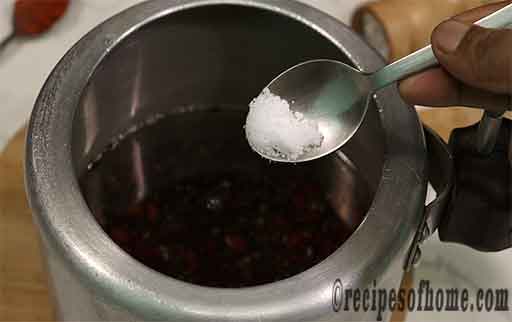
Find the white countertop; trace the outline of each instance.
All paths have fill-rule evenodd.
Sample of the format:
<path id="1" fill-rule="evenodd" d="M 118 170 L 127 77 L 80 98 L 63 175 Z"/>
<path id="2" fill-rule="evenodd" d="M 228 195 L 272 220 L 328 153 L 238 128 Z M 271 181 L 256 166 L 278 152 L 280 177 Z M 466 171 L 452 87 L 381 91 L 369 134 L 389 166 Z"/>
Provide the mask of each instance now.
<path id="1" fill-rule="evenodd" d="M 0 56 L 0 149 L 28 118 L 36 97 L 50 71 L 67 50 L 84 34 L 104 19 L 141 0 L 73 0 L 68 14 L 48 33 L 37 39 L 20 39 L 13 42 Z M 471 289 L 495 287 L 512 289 L 512 250 L 493 254 L 478 253 L 466 247 L 440 243 L 436 237 L 432 237 L 423 246 L 423 260 L 415 272 L 415 281 L 422 279 L 431 279 L 433 287 L 458 287 Z M 416 312 L 409 315 L 408 321 L 512 321 L 512 312 L 477 313 L 434 313 Z M 353 9 L 364 0 L 303 0 L 347 22 Z M 0 0 L 0 38 L 10 31 L 10 14 L 14 0 Z M 512 298 L 508 301 L 512 305 Z"/>

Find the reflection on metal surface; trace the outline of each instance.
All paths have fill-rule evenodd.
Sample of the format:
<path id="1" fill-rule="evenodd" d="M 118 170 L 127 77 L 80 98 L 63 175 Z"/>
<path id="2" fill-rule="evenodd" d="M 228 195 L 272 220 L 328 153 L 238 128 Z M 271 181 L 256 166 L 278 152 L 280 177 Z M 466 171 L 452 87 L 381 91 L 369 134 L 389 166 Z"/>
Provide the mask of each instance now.
<path id="1" fill-rule="evenodd" d="M 143 66 L 144 61 L 140 52 L 142 47 L 136 46 L 134 50 L 138 53 L 135 57 L 134 69 L 133 76 L 134 74 L 133 86 L 129 92 L 132 96 L 131 100 L 130 115 L 131 117 L 135 117 L 137 113 L 141 108 L 141 94 L 142 86 L 141 82 L 143 78 L 142 72 L 144 71 Z"/>
<path id="2" fill-rule="evenodd" d="M 135 200 L 138 201 L 142 200 L 146 196 L 147 190 L 146 185 L 146 181 L 144 167 L 145 167 L 143 159 L 142 152 L 141 144 L 135 139 L 132 143 L 132 152 L 131 159 L 133 163 L 133 179 L 135 183 L 136 191 L 136 195 Z"/>

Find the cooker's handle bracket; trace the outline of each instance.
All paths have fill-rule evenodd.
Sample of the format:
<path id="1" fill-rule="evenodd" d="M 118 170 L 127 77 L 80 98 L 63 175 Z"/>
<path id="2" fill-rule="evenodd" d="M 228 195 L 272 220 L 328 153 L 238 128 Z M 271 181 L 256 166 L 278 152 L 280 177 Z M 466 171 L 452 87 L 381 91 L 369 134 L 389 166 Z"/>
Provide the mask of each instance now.
<path id="1" fill-rule="evenodd" d="M 448 145 L 444 142 L 442 138 L 430 128 L 424 125 L 427 149 L 428 151 L 428 174 L 429 182 L 437 193 L 437 197 L 425 207 L 425 232 L 423 240 L 432 235 L 439 226 L 444 213 L 450 200 L 454 183 L 454 161 L 452 153 Z"/>
<path id="2" fill-rule="evenodd" d="M 428 174 L 429 182 L 437 193 L 437 197 L 425 207 L 425 213 L 423 221 L 418 230 L 411 248 L 407 257 L 404 269 L 408 271 L 416 265 L 421 257 L 420 244 L 436 231 L 440 223 L 447 206 L 450 200 L 452 191 L 454 184 L 454 163 L 452 154 L 447 144 L 443 141 L 441 137 L 432 130 L 428 126 L 424 125 L 426 143 L 428 152 Z"/>

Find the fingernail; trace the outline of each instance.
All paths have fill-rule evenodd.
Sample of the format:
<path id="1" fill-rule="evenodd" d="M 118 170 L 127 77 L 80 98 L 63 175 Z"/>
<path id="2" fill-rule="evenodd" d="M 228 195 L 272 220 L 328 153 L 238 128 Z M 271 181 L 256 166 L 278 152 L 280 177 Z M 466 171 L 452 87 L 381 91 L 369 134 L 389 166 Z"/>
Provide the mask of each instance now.
<path id="1" fill-rule="evenodd" d="M 462 23 L 454 20 L 450 20 L 443 23 L 436 28 L 433 38 L 434 45 L 438 47 L 442 51 L 449 54 L 455 52 L 471 26 Z"/>

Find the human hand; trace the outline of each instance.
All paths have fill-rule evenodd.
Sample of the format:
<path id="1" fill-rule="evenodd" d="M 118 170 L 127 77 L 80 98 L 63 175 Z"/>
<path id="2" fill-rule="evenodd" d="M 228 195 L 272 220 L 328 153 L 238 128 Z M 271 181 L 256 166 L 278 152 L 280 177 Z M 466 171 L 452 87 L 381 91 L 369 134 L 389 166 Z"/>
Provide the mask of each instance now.
<path id="1" fill-rule="evenodd" d="M 440 24 L 432 34 L 432 47 L 441 67 L 433 68 L 402 81 L 400 85 L 401 94 L 406 101 L 412 104 L 431 106 L 459 106 L 482 107 L 491 112 L 500 113 L 511 107 L 512 83 L 512 30 L 504 29 L 488 29 L 477 26 L 472 23 L 511 3 L 512 1 L 504 1 L 494 4 L 487 5 L 463 13 Z"/>

